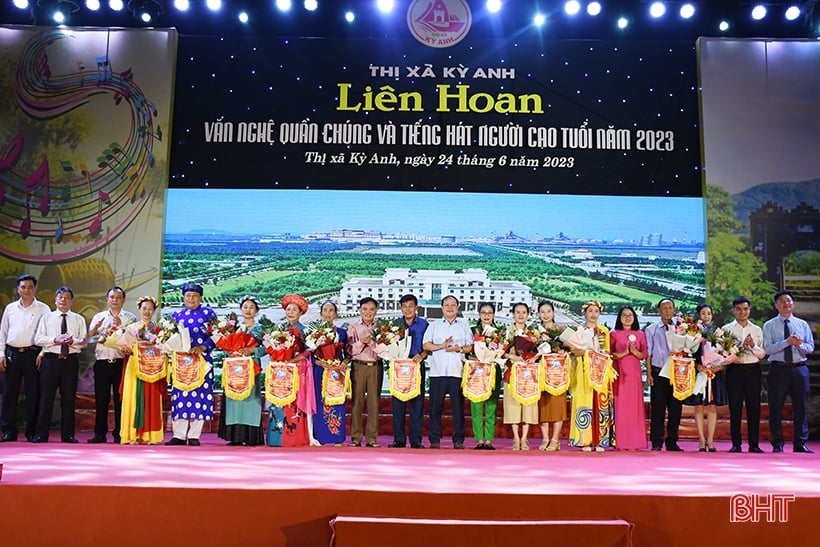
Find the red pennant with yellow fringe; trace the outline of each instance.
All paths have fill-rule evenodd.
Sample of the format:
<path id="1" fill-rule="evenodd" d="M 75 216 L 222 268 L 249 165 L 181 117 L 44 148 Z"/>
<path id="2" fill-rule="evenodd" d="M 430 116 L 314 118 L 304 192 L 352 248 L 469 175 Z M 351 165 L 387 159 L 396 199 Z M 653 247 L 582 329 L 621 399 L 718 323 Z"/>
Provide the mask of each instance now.
<path id="1" fill-rule="evenodd" d="M 389 385 L 391 395 L 401 401 L 408 401 L 418 396 L 421 391 L 421 377 L 420 364 L 412 359 L 398 359 L 390 361 L 388 368 L 389 372 Z"/>
<path id="2" fill-rule="evenodd" d="M 569 389 L 569 354 L 565 353 L 550 353 L 542 357 L 542 362 L 544 369 L 542 390 L 554 395 L 562 395 Z"/>
<path id="3" fill-rule="evenodd" d="M 265 384 L 266 389 L 265 396 L 267 401 L 276 406 L 286 406 L 296 400 L 299 387 L 299 377 L 296 363 L 280 362 L 271 361 L 267 366 Z"/>
<path id="4" fill-rule="evenodd" d="M 472 402 L 479 403 L 488 400 L 491 396 L 498 380 L 496 377 L 496 365 L 492 363 L 484 363 L 469 360 L 465 362 L 461 385 L 464 396 Z"/>
<path id="5" fill-rule="evenodd" d="M 147 383 L 153 383 L 159 380 L 167 377 L 167 361 L 166 357 L 158 346 L 145 343 L 137 343 L 134 347 L 132 354 L 136 360 L 136 377 Z"/>
<path id="6" fill-rule="evenodd" d="M 202 356 L 189 353 L 178 352 L 174 352 L 172 356 L 171 370 L 173 379 L 172 385 L 176 388 L 185 391 L 190 391 L 199 388 L 204 383 L 206 370 L 206 362 Z"/>
<path id="7" fill-rule="evenodd" d="M 249 356 L 236 356 L 223 359 L 222 385 L 225 396 L 233 400 L 241 401 L 247 399 L 251 394 L 255 385 L 255 370 L 253 358 Z"/>
<path id="8" fill-rule="evenodd" d="M 332 406 L 344 403 L 346 399 L 350 397 L 351 391 L 351 383 L 349 371 L 344 367 L 333 367 L 324 369 L 322 379 L 322 398 L 325 405 Z"/>
<path id="9" fill-rule="evenodd" d="M 695 371 L 695 362 L 693 358 L 673 355 L 670 356 L 671 362 L 671 367 L 670 382 L 673 387 L 673 396 L 677 399 L 682 401 L 688 397 L 693 393 L 696 378 Z"/>
<path id="10" fill-rule="evenodd" d="M 542 368 L 539 363 L 513 362 L 511 365 L 511 372 L 509 385 L 512 397 L 522 405 L 526 405 L 536 403 L 540 398 L 542 380 L 541 375 Z"/>
<path id="11" fill-rule="evenodd" d="M 614 379 L 614 370 L 610 355 L 604 352 L 593 350 L 587 350 L 584 355 L 589 373 L 589 379 L 594 391 L 601 393 L 609 393 L 611 390 L 611 385 Z"/>

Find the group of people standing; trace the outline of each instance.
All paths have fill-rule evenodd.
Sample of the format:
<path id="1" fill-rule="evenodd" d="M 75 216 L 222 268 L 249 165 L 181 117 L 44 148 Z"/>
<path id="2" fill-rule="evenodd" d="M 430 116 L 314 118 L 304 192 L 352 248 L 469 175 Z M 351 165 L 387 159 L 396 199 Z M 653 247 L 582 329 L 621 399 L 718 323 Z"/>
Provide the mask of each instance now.
<path id="1" fill-rule="evenodd" d="M 735 320 L 723 326 L 744 348 L 729 366 L 704 362 L 708 335 L 716 330 L 708 304 L 696 309 L 703 334 L 689 350 L 699 371 L 710 374 L 706 387 L 684 399 L 677 397 L 663 367 L 680 348 L 671 348 L 667 334 L 674 329 L 675 303 L 666 297 L 657 304 L 660 320 L 641 330 L 636 311 L 627 305 L 618 309 L 613 330 L 598 323 L 603 306 L 594 300 L 582 305 L 583 323 L 557 345 L 553 339 L 548 353 L 534 343 L 519 343 L 520 333 L 529 332 L 530 307 L 524 302 L 512 305 L 512 325 L 495 324 L 495 304 L 480 304 L 478 321 L 473 325 L 459 315 L 459 301 L 452 295 L 441 299 L 442 318 L 430 321 L 418 316 L 418 299 L 410 293 L 400 299 L 401 316 L 392 322 L 409 340 L 399 368 L 387 368 L 393 382 L 411 386 L 406 396 L 392 396 L 393 448 L 423 448 L 424 386 L 429 378 L 428 447 L 441 448 L 444 401 L 450 397 L 454 449 L 465 449 L 465 399 L 463 391 L 465 360 L 477 359 L 475 346 L 499 333 L 509 343 L 491 366 L 495 379 L 486 398 L 470 402 L 475 450 L 494 450 L 499 398 L 503 390 L 503 422 L 511 428 L 513 450 L 528 450 L 531 425 L 541 427 L 541 451 L 560 451 L 562 424 L 570 418 L 568 446 L 591 452 L 612 448 L 634 450 L 647 448 L 642 364 L 645 360 L 651 405 L 649 440 L 652 450 L 680 451 L 678 433 L 683 405 L 694 405 L 701 451 L 715 451 L 716 407 L 729 404 L 732 452 L 741 452 L 741 411 L 746 407 L 748 452 L 761 452 L 759 434 L 762 358 L 769 357 L 769 419 L 773 452 L 783 452 L 782 411 L 786 397 L 791 396 L 795 428 L 793 450 L 807 453 L 808 427 L 805 413 L 809 389 L 806 356 L 814 351 L 814 339 L 807 322 L 793 316 L 793 295 L 781 290 L 773 299 L 779 314 L 760 328 L 749 321 L 750 301 L 742 296 L 733 301 Z M 48 442 L 52 408 L 58 388 L 61 394 L 61 441 L 76 444 L 74 417 L 80 350 L 113 329 L 127 330 L 135 342 L 127 347 L 96 342 L 94 366 L 96 418 L 92 443 L 107 442 L 109 402 L 113 396 L 115 423 L 111 433 L 115 443 L 158 443 L 164 440 L 162 401 L 166 386 L 166 357 L 156 345 L 156 300 L 148 295 L 137 300 L 139 317 L 123 309 L 126 293 L 118 286 L 107 291 L 108 309 L 93 316 L 89 324 L 71 309 L 74 294 L 67 286 L 55 291 L 55 312 L 35 298 L 36 278 L 23 274 L 17 284 L 19 299 L 5 307 L 0 328 L 0 372 L 5 372 L 2 412 L 2 442 L 17 440 L 17 402 L 22 382 L 26 392 L 26 438 L 31 442 Z M 342 445 L 347 439 L 345 399 L 327 397 L 328 378 L 349 378 L 352 407 L 350 446 L 378 447 L 378 408 L 385 371 L 384 348 L 376 338 L 378 302 L 369 296 L 359 301 L 359 317 L 344 328 L 335 325 L 338 309 L 332 300 L 320 304 L 321 320 L 332 329 L 332 352 L 319 352 L 307 344 L 308 327 L 299 321 L 308 311 L 308 301 L 300 295 L 288 294 L 280 301 L 293 342 L 285 358 L 291 366 L 293 397 L 280 404 L 269 404 L 269 422 L 263 427 L 265 371 L 260 366 L 266 351 L 264 320 L 257 320 L 261 302 L 250 294 L 240 299 L 238 320 L 248 343 L 224 353 L 223 357 L 243 357 L 254 364 L 251 384 L 242 397 L 222 397 L 219 436 L 230 445 L 269 446 Z M 182 286 L 183 308 L 173 314 L 174 323 L 189 332 L 190 346 L 171 358 L 171 405 L 172 437 L 164 444 L 198 446 L 204 422 L 213 418 L 213 360 L 218 349 L 210 329 L 219 319 L 213 309 L 202 304 L 203 286 L 191 282 Z M 564 392 L 544 391 L 526 403 L 511 395 L 514 367 L 541 362 L 547 353 L 568 362 Z M 555 306 L 546 301 L 539 303 L 537 329 L 554 337 L 567 326 L 555 324 Z M 597 383 L 589 367 L 615 372 Z M 602 369 L 595 354 L 607 361 Z"/>

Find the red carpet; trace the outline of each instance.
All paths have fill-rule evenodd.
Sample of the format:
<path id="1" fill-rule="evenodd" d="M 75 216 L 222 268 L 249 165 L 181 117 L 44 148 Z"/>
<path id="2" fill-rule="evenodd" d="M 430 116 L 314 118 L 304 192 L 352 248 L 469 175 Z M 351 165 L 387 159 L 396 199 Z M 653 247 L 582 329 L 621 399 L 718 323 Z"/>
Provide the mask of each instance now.
<path id="1" fill-rule="evenodd" d="M 590 545 L 591 537 L 578 532 L 579 526 L 555 527 L 555 520 L 618 520 L 633 524 L 631 538 L 634 545 L 691 545 L 694 537 L 709 537 L 711 543 L 728 545 L 779 542 L 786 529 L 793 538 L 808 532 L 820 509 L 820 454 L 775 454 L 729 454 L 727 442 L 718 443 L 719 453 L 698 453 L 696 443 L 681 443 L 686 453 L 630 452 L 585 453 L 563 446 L 559 453 L 540 453 L 534 440 L 530 452 L 512 452 L 509 440 L 500 439 L 497 451 L 452 450 L 446 440 L 441 450 L 329 447 L 287 449 L 263 447 L 228 447 L 211 433 L 203 437 L 203 447 L 88 445 L 81 436 L 81 445 L 12 443 L 0 444 L 0 461 L 4 464 L 0 486 L 3 532 L 12 545 L 83 544 L 108 543 L 116 533 L 119 544 L 188 545 L 233 545 L 241 543 L 272 545 L 331 545 L 331 519 L 338 516 L 368 517 L 346 522 L 360 545 L 408 545 L 437 538 L 434 545 L 475 545 L 473 526 L 443 526 L 439 520 L 483 521 L 536 521 L 541 524 L 485 529 L 480 545 L 510 545 L 513 537 L 525 538 L 540 526 L 553 526 L 543 537 L 560 538 L 563 544 Z M 736 494 L 757 495 L 762 503 L 768 494 L 794 494 L 786 516 L 776 515 L 767 523 L 766 513 L 759 513 L 761 522 L 730 522 L 730 498 Z M 156 531 L 149 533 L 137 511 L 139 506 L 156 520 Z M 197 525 L 175 532 L 171 525 L 173 514 Z M 434 523 L 391 523 L 380 518 L 434 519 Z M 174 508 L 175 502 L 197 510 L 196 515 L 180 515 Z M 337 531 L 336 545 L 346 545 L 343 527 Z M 34 524 L 43 513 L 51 516 L 47 526 Z M 392 528 L 397 533 L 386 542 L 384 533 Z M 373 534 L 362 535 L 361 526 L 370 527 Z M 134 529 L 133 538 L 117 532 Z M 26 523 L 36 525 L 36 535 Z M 379 438 L 384 447 L 391 440 Z"/>

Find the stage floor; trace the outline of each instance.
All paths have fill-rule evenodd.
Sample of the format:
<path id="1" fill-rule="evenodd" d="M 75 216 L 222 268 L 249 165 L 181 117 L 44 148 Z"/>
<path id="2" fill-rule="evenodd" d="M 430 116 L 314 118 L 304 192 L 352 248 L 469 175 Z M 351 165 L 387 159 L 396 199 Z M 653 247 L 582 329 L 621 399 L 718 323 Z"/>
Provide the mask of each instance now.
<path id="1" fill-rule="evenodd" d="M 564 445 L 559 452 L 540 452 L 534 439 L 529 451 L 512 451 L 508 438 L 496 441 L 497 451 L 476 451 L 468 441 L 466 450 L 456 452 L 446 440 L 440 450 L 387 449 L 390 438 L 380 438 L 381 448 L 334 446 L 289 448 L 227 446 L 213 434 L 203 434 L 201 447 L 149 445 L 122 446 L 112 444 L 88 445 L 84 436 L 76 446 L 53 441 L 43 446 L 22 442 L 0 444 L 0 460 L 4 465 L 1 485 L 60 485 L 277 490 L 316 489 L 443 493 L 664 495 L 687 496 L 730 496 L 739 492 L 749 494 L 792 493 L 797 496 L 820 497 L 820 444 L 810 444 L 816 454 L 793 454 L 788 444 L 784 453 L 773 454 L 767 445 L 765 454 L 728 453 L 729 442 L 716 442 L 717 453 L 698 453 L 696 443 L 680 442 L 686 452 L 674 453 L 645 451 L 588 453 Z M 276 469 L 276 473 L 264 473 L 264 469 Z"/>
<path id="2" fill-rule="evenodd" d="M 694 442 L 682 442 L 683 453 L 645 451 L 590 453 L 564 447 L 557 453 L 538 452 L 534 439 L 528 452 L 511 451 L 509 439 L 498 439 L 496 451 L 475 451 L 468 440 L 466 451 L 454 451 L 446 440 L 440 450 L 387 449 L 390 438 L 379 438 L 382 448 L 322 447 L 286 448 L 228 446 L 213 434 L 205 434 L 202 447 L 88 445 L 84 434 L 79 445 L 14 443 L 0 444 L 3 469 L 0 481 L 0 527 L 9 545 L 89 545 L 116 542 L 119 546 L 254 545 L 312 546 L 317 545 L 438 545 L 459 546 L 529 544 L 528 533 L 566 545 L 590 546 L 590 535 L 578 534 L 587 521 L 629 523 L 631 545 L 690 545 L 707 537 L 711 543 L 725 545 L 779 544 L 787 537 L 810 537 L 820 513 L 820 443 L 809 444 L 818 454 L 779 453 L 728 453 L 729 442 L 717 443 L 718 453 L 699 453 Z M 756 514 L 758 522 L 733 522 L 732 498 L 739 494 L 766 503 L 769 495 L 792 495 L 787 514 Z M 365 519 L 344 538 L 332 535 L 330 522 L 341 515 Z M 178 517 L 194 525 L 178 528 L 172 525 Z M 477 525 L 487 526 L 487 535 L 475 536 Z M 594 541 L 600 545 L 630 545 L 624 542 Z M 397 524 L 397 519 L 420 519 L 408 525 Z M 442 524 L 456 525 L 440 537 Z M 575 524 L 558 530 L 559 522 Z"/>

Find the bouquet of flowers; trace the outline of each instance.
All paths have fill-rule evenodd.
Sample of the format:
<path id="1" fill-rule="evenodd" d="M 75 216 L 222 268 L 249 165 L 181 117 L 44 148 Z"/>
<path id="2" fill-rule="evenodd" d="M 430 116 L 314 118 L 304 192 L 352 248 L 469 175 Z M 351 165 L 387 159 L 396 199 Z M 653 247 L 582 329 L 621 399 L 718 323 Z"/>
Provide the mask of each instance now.
<path id="1" fill-rule="evenodd" d="M 157 332 L 159 328 L 157 324 L 151 322 L 149 323 L 135 324 L 128 326 L 135 331 L 135 335 L 140 342 L 147 342 L 150 344 L 157 344 Z"/>
<path id="2" fill-rule="evenodd" d="M 379 357 L 388 360 L 405 359 L 409 356 L 411 337 L 407 336 L 405 327 L 399 323 L 385 318 L 378 318 L 372 336 L 376 344 L 375 350 Z"/>
<path id="3" fill-rule="evenodd" d="M 687 353 L 691 354 L 697 350 L 703 338 L 703 333 L 704 327 L 702 323 L 683 313 L 680 313 L 672 318 L 672 322 L 673 330 L 668 330 L 666 334 L 670 353 Z"/>
<path id="4" fill-rule="evenodd" d="M 536 342 L 539 354 L 557 353 L 561 351 L 563 343 L 560 337 L 564 329 L 558 328 L 546 328 L 540 323 L 535 323 L 530 327 L 537 336 Z"/>
<path id="5" fill-rule="evenodd" d="M 168 353 L 179 352 L 184 353 L 190 351 L 191 345 L 190 334 L 187 328 L 180 328 L 172 317 L 163 317 L 157 324 L 155 328 L 156 337 L 156 343 L 164 352 Z"/>
<path id="6" fill-rule="evenodd" d="M 244 348 L 259 346 L 255 338 L 250 332 L 250 328 L 238 319 L 237 314 L 232 312 L 227 316 L 219 319 L 212 323 L 211 332 L 211 338 L 217 347 L 225 351 L 229 354 L 235 353 Z"/>
<path id="7" fill-rule="evenodd" d="M 502 365 L 506 360 L 500 358 L 509 350 L 509 342 L 504 333 L 493 327 L 485 327 L 482 335 L 474 334 L 474 352 L 479 362 L 484 363 L 497 362 Z"/>
<path id="8" fill-rule="evenodd" d="M 318 321 L 309 325 L 306 331 L 305 344 L 313 352 L 316 357 L 327 361 L 336 360 L 337 356 L 342 348 L 342 344 L 338 342 L 338 333 L 334 324 L 326 321 Z"/>
<path id="9" fill-rule="evenodd" d="M 740 340 L 739 340 L 729 331 L 718 328 L 714 330 L 707 332 L 706 337 L 707 347 L 716 357 L 710 361 L 710 364 L 714 363 L 721 366 L 727 365 L 737 361 L 739 357 L 747 351 Z M 704 354 L 703 362 L 707 365 L 707 359 Z"/>
<path id="10" fill-rule="evenodd" d="M 517 355 L 524 359 L 528 359 L 537 353 L 537 342 L 539 337 L 539 333 L 535 331 L 531 325 L 529 325 L 523 328 L 511 329 L 512 339 L 512 344 L 515 349 Z"/>
<path id="11" fill-rule="evenodd" d="M 684 313 L 680 312 L 671 320 L 676 334 L 681 335 L 688 335 L 694 337 L 703 336 L 704 326 L 701 321 L 697 321 Z"/>
<path id="12" fill-rule="evenodd" d="M 297 337 L 294 335 L 292 327 L 288 324 L 277 326 L 271 323 L 263 333 L 262 342 L 266 351 L 273 361 L 277 361 L 281 362 L 290 360 L 296 348 Z"/>
<path id="13" fill-rule="evenodd" d="M 124 327 L 112 324 L 99 334 L 98 343 L 102 343 L 106 347 L 120 351 L 124 349 L 131 348 L 136 341 L 136 337 Z"/>

